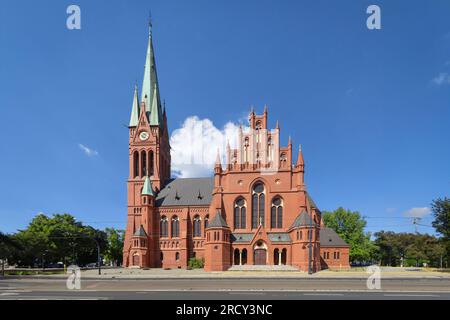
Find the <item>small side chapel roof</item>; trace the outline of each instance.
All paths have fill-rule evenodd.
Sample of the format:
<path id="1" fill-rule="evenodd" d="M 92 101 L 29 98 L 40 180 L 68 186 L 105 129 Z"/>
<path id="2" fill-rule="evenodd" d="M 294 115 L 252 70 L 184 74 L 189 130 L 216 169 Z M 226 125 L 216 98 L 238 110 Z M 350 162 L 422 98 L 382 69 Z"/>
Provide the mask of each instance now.
<path id="1" fill-rule="evenodd" d="M 310 222 L 311 223 L 309 214 L 303 209 L 303 210 L 297 217 L 294 221 L 290 229 L 296 228 L 304 226 L 310 226 Z M 317 227 L 317 224 L 313 221 L 312 220 L 312 225 L 313 227 Z"/>
<path id="2" fill-rule="evenodd" d="M 321 247 L 349 247 L 349 246 L 333 229 L 326 227 L 322 227 L 320 230 L 320 243 Z"/>
<path id="3" fill-rule="evenodd" d="M 222 214 L 218 211 L 212 221 L 209 223 L 207 228 L 219 227 L 223 227 L 228 228 L 228 226 L 226 222 L 222 216 Z"/>
<path id="4" fill-rule="evenodd" d="M 141 227 L 137 230 L 136 231 L 134 234 L 135 237 L 147 237 L 147 235 L 142 225 L 139 226 Z"/>
<path id="5" fill-rule="evenodd" d="M 152 188 L 152 184 L 148 176 L 146 176 L 144 184 L 141 195 L 147 195 L 154 196 L 154 193 Z"/>

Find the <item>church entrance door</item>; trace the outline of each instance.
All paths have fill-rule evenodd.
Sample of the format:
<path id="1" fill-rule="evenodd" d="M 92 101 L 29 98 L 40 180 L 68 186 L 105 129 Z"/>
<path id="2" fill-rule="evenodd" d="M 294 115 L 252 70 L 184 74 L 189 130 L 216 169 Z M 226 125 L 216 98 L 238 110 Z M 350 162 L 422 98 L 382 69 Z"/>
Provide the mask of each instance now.
<path id="1" fill-rule="evenodd" d="M 254 252 L 254 264 L 257 265 L 266 265 L 266 258 L 267 254 L 266 253 L 266 249 L 255 249 Z"/>
<path id="2" fill-rule="evenodd" d="M 133 265 L 135 266 L 139 266 L 139 255 L 134 255 L 133 258 Z"/>

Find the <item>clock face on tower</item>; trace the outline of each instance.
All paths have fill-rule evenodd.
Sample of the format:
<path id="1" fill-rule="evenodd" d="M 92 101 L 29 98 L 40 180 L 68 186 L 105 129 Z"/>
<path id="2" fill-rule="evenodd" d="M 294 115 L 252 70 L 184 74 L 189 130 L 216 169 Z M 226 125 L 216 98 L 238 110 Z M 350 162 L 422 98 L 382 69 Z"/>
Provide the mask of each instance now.
<path id="1" fill-rule="evenodd" d="M 140 133 L 139 137 L 141 141 L 144 141 L 148 139 L 149 138 L 149 134 L 145 131 L 144 131 Z"/>

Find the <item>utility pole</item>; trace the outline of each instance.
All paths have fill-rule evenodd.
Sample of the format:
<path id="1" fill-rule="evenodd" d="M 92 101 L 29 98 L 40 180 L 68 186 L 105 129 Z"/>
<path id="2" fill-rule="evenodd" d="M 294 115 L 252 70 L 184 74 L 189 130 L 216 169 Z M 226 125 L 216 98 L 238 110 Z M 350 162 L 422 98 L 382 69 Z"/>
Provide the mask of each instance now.
<path id="1" fill-rule="evenodd" d="M 418 234 L 418 221 L 419 221 L 422 219 L 418 217 L 414 217 L 413 219 L 413 223 L 415 226 L 415 233 Z"/>

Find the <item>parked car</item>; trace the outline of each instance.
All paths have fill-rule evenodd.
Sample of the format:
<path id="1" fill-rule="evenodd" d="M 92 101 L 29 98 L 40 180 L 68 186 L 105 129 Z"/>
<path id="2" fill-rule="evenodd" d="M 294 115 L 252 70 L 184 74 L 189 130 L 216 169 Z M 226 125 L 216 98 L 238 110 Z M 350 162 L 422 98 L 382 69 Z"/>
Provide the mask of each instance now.
<path id="1" fill-rule="evenodd" d="M 98 263 L 89 263 L 85 266 L 88 268 L 94 268 L 98 267 Z"/>

